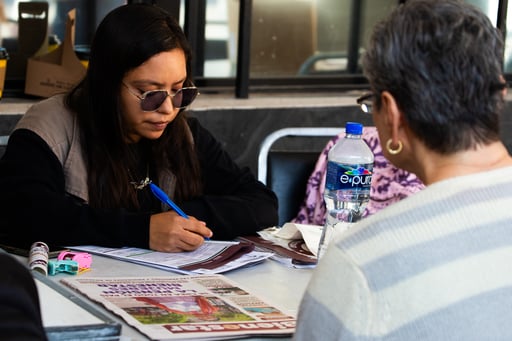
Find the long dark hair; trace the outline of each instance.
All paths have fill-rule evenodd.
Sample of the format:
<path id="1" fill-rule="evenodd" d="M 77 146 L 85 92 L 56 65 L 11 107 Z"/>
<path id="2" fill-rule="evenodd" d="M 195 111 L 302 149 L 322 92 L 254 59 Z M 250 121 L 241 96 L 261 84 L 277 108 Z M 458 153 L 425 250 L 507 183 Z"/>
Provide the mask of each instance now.
<path id="1" fill-rule="evenodd" d="M 136 161 L 133 156 L 133 150 L 127 143 L 119 104 L 121 83 L 125 74 L 158 53 L 178 48 L 184 51 L 187 62 L 187 79 L 184 86 L 192 85 L 190 66 L 191 52 L 186 38 L 179 24 L 167 12 L 153 5 L 141 4 L 131 4 L 118 7 L 109 13 L 98 26 L 92 43 L 88 69 L 85 78 L 66 96 L 66 104 L 77 115 L 88 171 L 89 203 L 92 207 L 105 208 L 138 208 L 137 193 L 129 183 L 133 180 L 130 170 L 136 168 Z M 177 178 L 175 193 L 175 198 L 178 202 L 200 194 L 201 186 L 199 162 L 189 135 L 185 112 L 182 110 L 158 140 L 142 140 L 140 144 L 145 146 L 153 168 L 153 175 L 163 169 L 170 169 Z"/>

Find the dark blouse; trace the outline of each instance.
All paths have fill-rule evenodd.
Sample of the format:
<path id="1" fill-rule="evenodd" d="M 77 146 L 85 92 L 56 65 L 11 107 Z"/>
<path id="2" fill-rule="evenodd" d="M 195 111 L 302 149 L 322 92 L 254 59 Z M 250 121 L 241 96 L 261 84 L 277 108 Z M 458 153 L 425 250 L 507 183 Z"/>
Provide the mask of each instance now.
<path id="1" fill-rule="evenodd" d="M 89 244 L 114 247 L 129 246 L 149 248 L 149 226 L 150 216 L 158 206 L 152 198 L 139 211 L 135 212 L 124 209 L 94 209 L 76 199 L 65 192 L 64 185 L 65 178 L 61 164 L 45 142 L 32 131 L 20 129 L 12 133 L 5 153 L 0 162 L 0 237 L 3 243 L 27 248 L 35 241 L 44 241 L 51 247 Z M 239 168 L 214 137 L 195 118 L 189 118 L 189 124 L 199 156 L 204 186 L 204 195 L 179 204 L 182 209 L 189 215 L 206 222 L 213 231 L 213 239 L 229 240 L 238 236 L 253 234 L 262 228 L 277 225 L 277 200 L 275 194 L 255 178 L 248 168 Z"/>

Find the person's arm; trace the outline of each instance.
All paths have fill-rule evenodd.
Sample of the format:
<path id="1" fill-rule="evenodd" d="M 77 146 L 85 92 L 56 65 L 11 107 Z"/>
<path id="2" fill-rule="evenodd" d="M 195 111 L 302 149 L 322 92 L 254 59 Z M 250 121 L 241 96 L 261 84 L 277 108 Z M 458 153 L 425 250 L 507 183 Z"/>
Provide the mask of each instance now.
<path id="1" fill-rule="evenodd" d="M 333 243 L 318 263 L 309 282 L 300 304 L 297 320 L 297 326 L 294 336 L 293 341 L 326 340 L 355 340 L 359 338 L 372 328 L 375 313 L 379 307 L 375 305 L 375 301 L 364 273 L 348 254 L 339 248 Z"/>
<path id="2" fill-rule="evenodd" d="M 71 245 L 88 244 L 117 247 L 128 245 L 147 248 L 149 241 L 149 221 L 151 216 L 147 213 L 135 214 L 120 210 L 104 210 L 92 209 L 86 204 L 66 193 L 64 185 L 64 171 L 56 156 L 42 139 L 32 131 L 20 129 L 15 131 L 10 137 L 8 146 L 4 155 L 0 161 L 0 204 L 2 211 L 0 218 L 0 230 L 4 243 L 27 248 L 35 241 L 44 241 L 52 247 Z"/>
<path id="3" fill-rule="evenodd" d="M 240 168 L 231 158 L 216 139 L 195 119 L 189 119 L 189 123 L 199 155 L 204 184 L 204 195 L 198 198 L 180 204 L 183 210 L 188 214 L 206 222 L 208 227 L 213 230 L 213 239 L 229 240 L 239 236 L 253 234 L 264 228 L 276 225 L 278 221 L 277 210 L 277 199 L 274 193 L 255 178 L 248 168 Z"/>
<path id="4" fill-rule="evenodd" d="M 29 272 L 23 265 L 11 256 L 0 250 L 0 264 L 2 268 L 0 275 L 0 338 L 3 340 L 15 341 L 13 340 L 26 341 L 35 340 L 42 341 L 47 339 L 42 323 L 40 308 L 37 290 L 34 281 Z"/>

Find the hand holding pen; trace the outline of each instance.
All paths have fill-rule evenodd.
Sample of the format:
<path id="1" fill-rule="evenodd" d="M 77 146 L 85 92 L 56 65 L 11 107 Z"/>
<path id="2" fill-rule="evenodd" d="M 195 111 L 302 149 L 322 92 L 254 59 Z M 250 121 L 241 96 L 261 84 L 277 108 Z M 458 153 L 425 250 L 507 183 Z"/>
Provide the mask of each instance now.
<path id="1" fill-rule="evenodd" d="M 154 195 L 162 202 L 170 206 L 174 210 L 166 212 L 152 215 L 150 223 L 150 248 L 154 250 L 168 252 L 191 251 L 202 245 L 205 239 L 209 239 L 212 235 L 212 231 L 206 227 L 205 223 L 193 217 L 189 216 L 184 212 L 155 184 L 151 183 L 150 187 Z"/>

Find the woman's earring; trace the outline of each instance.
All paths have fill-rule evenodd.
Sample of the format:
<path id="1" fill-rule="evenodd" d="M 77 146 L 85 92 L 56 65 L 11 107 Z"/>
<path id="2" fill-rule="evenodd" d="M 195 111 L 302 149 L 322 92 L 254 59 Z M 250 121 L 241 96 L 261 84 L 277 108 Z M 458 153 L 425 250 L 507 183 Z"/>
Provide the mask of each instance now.
<path id="1" fill-rule="evenodd" d="M 398 144 L 398 145 L 396 149 L 393 149 L 391 145 L 392 145 L 392 139 L 388 139 L 386 146 L 387 151 L 392 155 L 394 155 L 398 154 L 402 151 L 403 147 L 403 145 L 401 141 L 399 139 Z"/>

